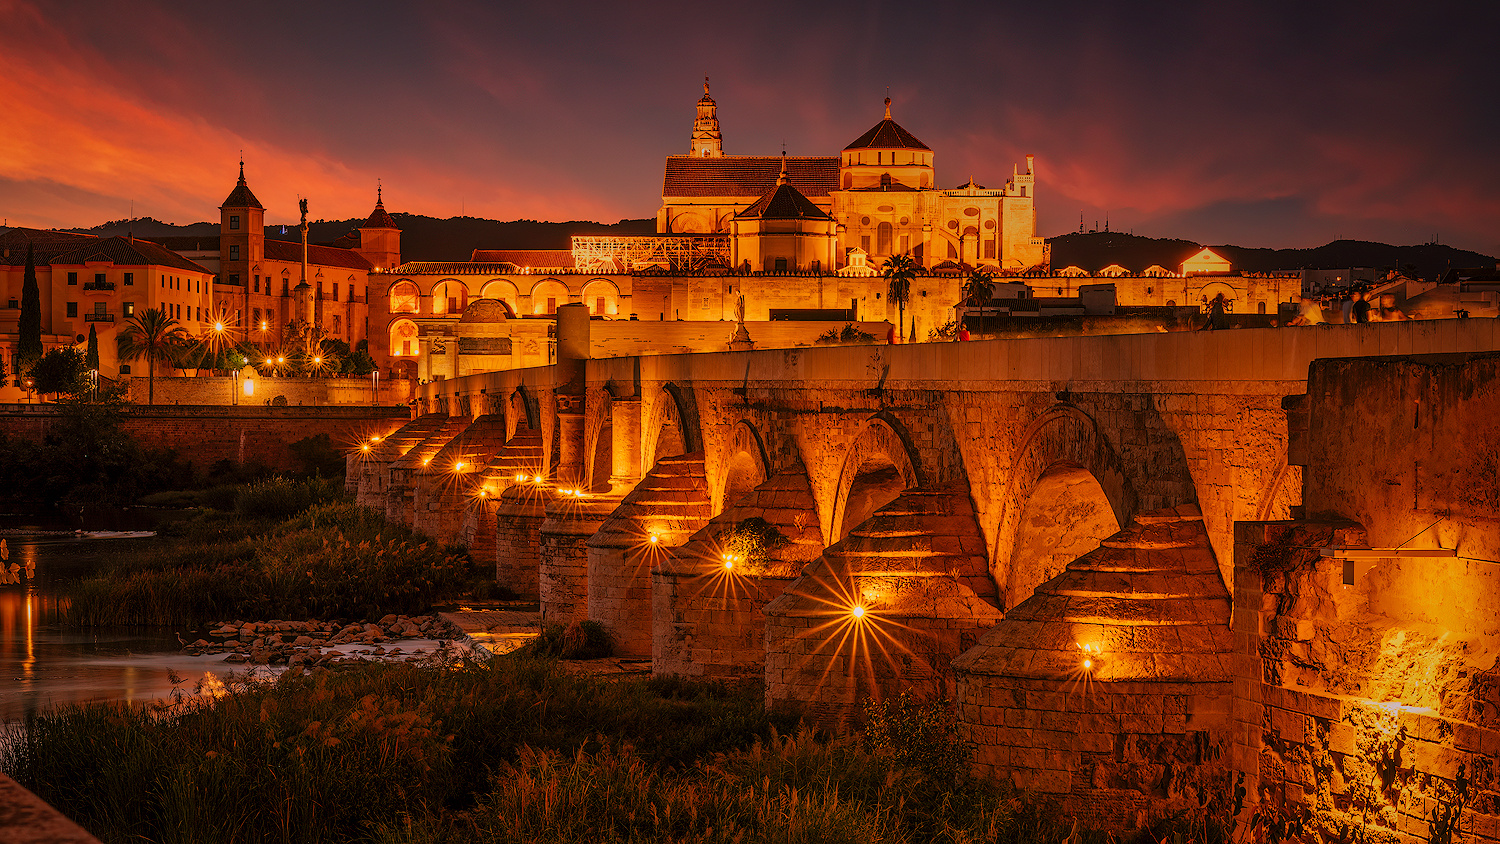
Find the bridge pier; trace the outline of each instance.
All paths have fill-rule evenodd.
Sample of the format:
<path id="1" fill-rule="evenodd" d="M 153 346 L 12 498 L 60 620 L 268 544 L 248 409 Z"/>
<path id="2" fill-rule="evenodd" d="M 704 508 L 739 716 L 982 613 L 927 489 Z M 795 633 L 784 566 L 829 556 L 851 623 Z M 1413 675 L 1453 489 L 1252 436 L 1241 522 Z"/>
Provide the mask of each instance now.
<path id="1" fill-rule="evenodd" d="M 478 497 L 465 508 L 460 533 L 460 541 L 477 561 L 496 563 L 496 583 L 503 583 L 499 563 L 499 547 L 497 543 L 497 519 L 502 495 L 511 487 L 527 485 L 541 472 L 541 439 L 538 431 L 522 427 L 516 430 L 483 469 L 477 481 Z"/>
<path id="2" fill-rule="evenodd" d="M 845 539 L 827 548 L 787 592 L 766 606 L 766 694 L 769 707 L 802 706 L 815 721 L 844 726 L 857 717 L 860 704 L 908 691 L 926 699 L 953 698 L 951 662 L 1001 617 L 993 581 L 989 578 L 984 545 L 966 490 L 909 488 L 854 528 Z"/>
<path id="3" fill-rule="evenodd" d="M 1137 828 L 1149 820 L 1200 806 L 1194 796 L 1233 793 L 1228 750 L 1232 744 L 1233 650 L 1229 600 L 1197 506 L 1138 515 L 1130 525 L 1041 585 L 954 663 L 960 731 L 974 746 L 977 773 L 1059 799 L 1087 828 Z"/>
<path id="4" fill-rule="evenodd" d="M 385 518 L 389 521 L 409 527 L 413 525 L 415 490 L 417 475 L 429 465 L 437 454 L 468 427 L 470 419 L 463 416 L 445 416 L 438 428 L 398 459 L 392 461 L 387 471 L 387 481 L 384 499 Z"/>
<path id="5" fill-rule="evenodd" d="M 652 573 L 651 620 L 653 673 L 718 678 L 762 678 L 765 659 L 765 605 L 782 594 L 825 547 L 805 470 L 799 465 L 792 470 L 775 475 L 724 510 L 680 547 L 663 557 Z M 753 533 L 752 519 L 762 519 L 781 539 L 768 544 Z"/>
<path id="6" fill-rule="evenodd" d="M 664 458 L 630 491 L 587 542 L 588 590 L 587 617 L 600 623 L 612 636 L 617 656 L 650 657 L 652 653 L 651 570 L 675 547 L 681 545 L 709 520 L 710 507 L 702 453 Z"/>
<path id="7" fill-rule="evenodd" d="M 355 502 L 360 506 L 383 510 L 391 465 L 441 426 L 446 417 L 439 414 L 427 414 L 412 420 L 390 434 L 373 443 L 361 443 L 358 448 L 352 449 L 346 459 L 346 474 L 354 482 Z"/>
<path id="8" fill-rule="evenodd" d="M 538 576 L 541 616 L 543 625 L 565 625 L 589 619 L 588 608 L 590 587 L 587 542 L 617 507 L 621 499 L 611 494 L 570 494 L 558 491 L 545 499 L 545 513 L 538 532 L 540 546 Z"/>
<path id="9" fill-rule="evenodd" d="M 429 464 L 415 474 L 412 528 L 447 545 L 458 542 L 468 513 L 482 506 L 479 492 L 482 487 L 481 472 L 504 446 L 507 423 L 503 415 L 487 414 L 476 419 L 434 456 Z"/>

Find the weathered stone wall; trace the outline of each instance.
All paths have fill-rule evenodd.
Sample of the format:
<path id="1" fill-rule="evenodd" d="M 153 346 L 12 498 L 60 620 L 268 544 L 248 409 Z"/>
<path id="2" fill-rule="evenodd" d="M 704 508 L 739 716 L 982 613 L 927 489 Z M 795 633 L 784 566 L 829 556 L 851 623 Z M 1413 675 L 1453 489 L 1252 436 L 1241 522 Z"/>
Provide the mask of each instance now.
<path id="1" fill-rule="evenodd" d="M 368 376 L 344 378 L 293 378 L 252 376 L 253 394 L 244 394 L 244 377 L 213 376 L 193 377 L 159 377 L 154 382 L 154 403 L 160 405 L 266 406 L 278 396 L 285 398 L 287 406 L 405 406 L 412 397 L 416 382 L 404 379 L 381 379 L 375 387 Z M 148 399 L 148 380 L 143 374 L 128 378 L 130 401 L 144 405 Z"/>
<path id="2" fill-rule="evenodd" d="M 202 468 L 224 459 L 241 465 L 257 463 L 279 470 L 302 470 L 302 464 L 290 453 L 289 444 L 317 434 L 327 434 L 336 448 L 351 448 L 373 436 L 384 436 L 404 424 L 411 416 L 407 407 L 311 407 L 145 406 L 135 405 L 124 409 L 120 427 L 147 449 L 174 449 L 180 458 Z M 65 412 L 54 405 L 0 405 L 0 430 L 10 436 L 40 440 Z"/>

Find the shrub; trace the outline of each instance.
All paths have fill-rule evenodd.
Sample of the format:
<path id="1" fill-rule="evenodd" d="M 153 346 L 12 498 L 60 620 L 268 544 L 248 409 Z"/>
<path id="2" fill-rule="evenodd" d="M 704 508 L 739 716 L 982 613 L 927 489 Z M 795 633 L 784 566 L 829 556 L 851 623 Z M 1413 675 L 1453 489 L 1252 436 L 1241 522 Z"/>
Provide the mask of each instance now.
<path id="1" fill-rule="evenodd" d="M 889 755 L 897 764 L 910 767 L 921 772 L 935 782 L 950 784 L 967 772 L 973 749 L 959 737 L 951 704 L 948 700 L 924 701 L 903 691 L 899 696 L 883 701 L 867 701 L 864 707 L 866 724 L 863 735 L 866 746 L 873 752 Z"/>
<path id="2" fill-rule="evenodd" d="M 184 490 L 175 490 L 155 493 L 142 497 L 137 503 L 146 506 L 170 509 L 186 509 L 199 506 L 200 493 Z"/>
<path id="3" fill-rule="evenodd" d="M 536 656 L 573 660 L 593 659 L 611 656 L 613 652 L 613 643 L 607 631 L 597 622 L 585 620 L 572 622 L 568 625 L 551 625 L 544 628 L 528 650 Z"/>
<path id="4" fill-rule="evenodd" d="M 307 508 L 312 503 L 310 491 L 306 484 L 278 476 L 261 481 L 253 482 L 240 488 L 235 496 L 234 508 L 237 513 L 254 518 L 282 518 L 289 517 Z"/>

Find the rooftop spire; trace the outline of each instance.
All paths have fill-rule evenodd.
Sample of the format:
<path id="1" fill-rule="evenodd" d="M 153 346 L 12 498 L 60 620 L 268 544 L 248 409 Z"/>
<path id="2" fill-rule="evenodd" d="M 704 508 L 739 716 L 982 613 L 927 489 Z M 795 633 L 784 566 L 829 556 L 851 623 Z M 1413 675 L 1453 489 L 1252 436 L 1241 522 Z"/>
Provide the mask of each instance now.
<path id="1" fill-rule="evenodd" d="M 785 185 L 789 183 L 785 145 L 783 144 L 781 168 L 777 183 L 778 185 Z"/>
<path id="2" fill-rule="evenodd" d="M 704 95 L 708 96 L 710 92 L 709 89 L 709 78 L 706 74 L 704 84 Z"/>
<path id="3" fill-rule="evenodd" d="M 377 179 L 377 208 L 383 208 L 383 197 L 382 193 L 383 187 L 379 176 Z"/>
<path id="4" fill-rule="evenodd" d="M 890 120 L 892 119 L 890 106 L 892 101 L 888 95 L 884 101 L 885 108 L 884 117 L 885 120 Z"/>
<path id="5" fill-rule="evenodd" d="M 245 184 L 244 163 L 243 151 L 241 151 L 239 163 L 239 169 L 238 184 Z"/>

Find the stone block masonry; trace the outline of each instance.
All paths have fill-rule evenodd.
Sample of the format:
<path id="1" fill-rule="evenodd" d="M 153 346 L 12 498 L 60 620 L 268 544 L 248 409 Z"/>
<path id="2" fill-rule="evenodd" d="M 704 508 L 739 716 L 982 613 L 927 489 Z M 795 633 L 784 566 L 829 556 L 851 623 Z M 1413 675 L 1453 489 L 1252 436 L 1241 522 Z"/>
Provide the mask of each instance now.
<path id="1" fill-rule="evenodd" d="M 335 449 L 354 449 L 373 436 L 385 436 L 410 420 L 409 407 L 312 407 L 148 406 L 130 405 L 122 411 L 121 428 L 147 449 L 172 449 L 182 458 L 203 469 L 223 460 L 242 465 L 260 464 L 280 471 L 302 471 L 303 465 L 288 448 L 292 443 L 321 434 L 328 435 Z M 49 429 L 58 424 L 67 411 L 55 405 L 0 404 L 0 430 L 8 435 L 41 441 Z"/>

